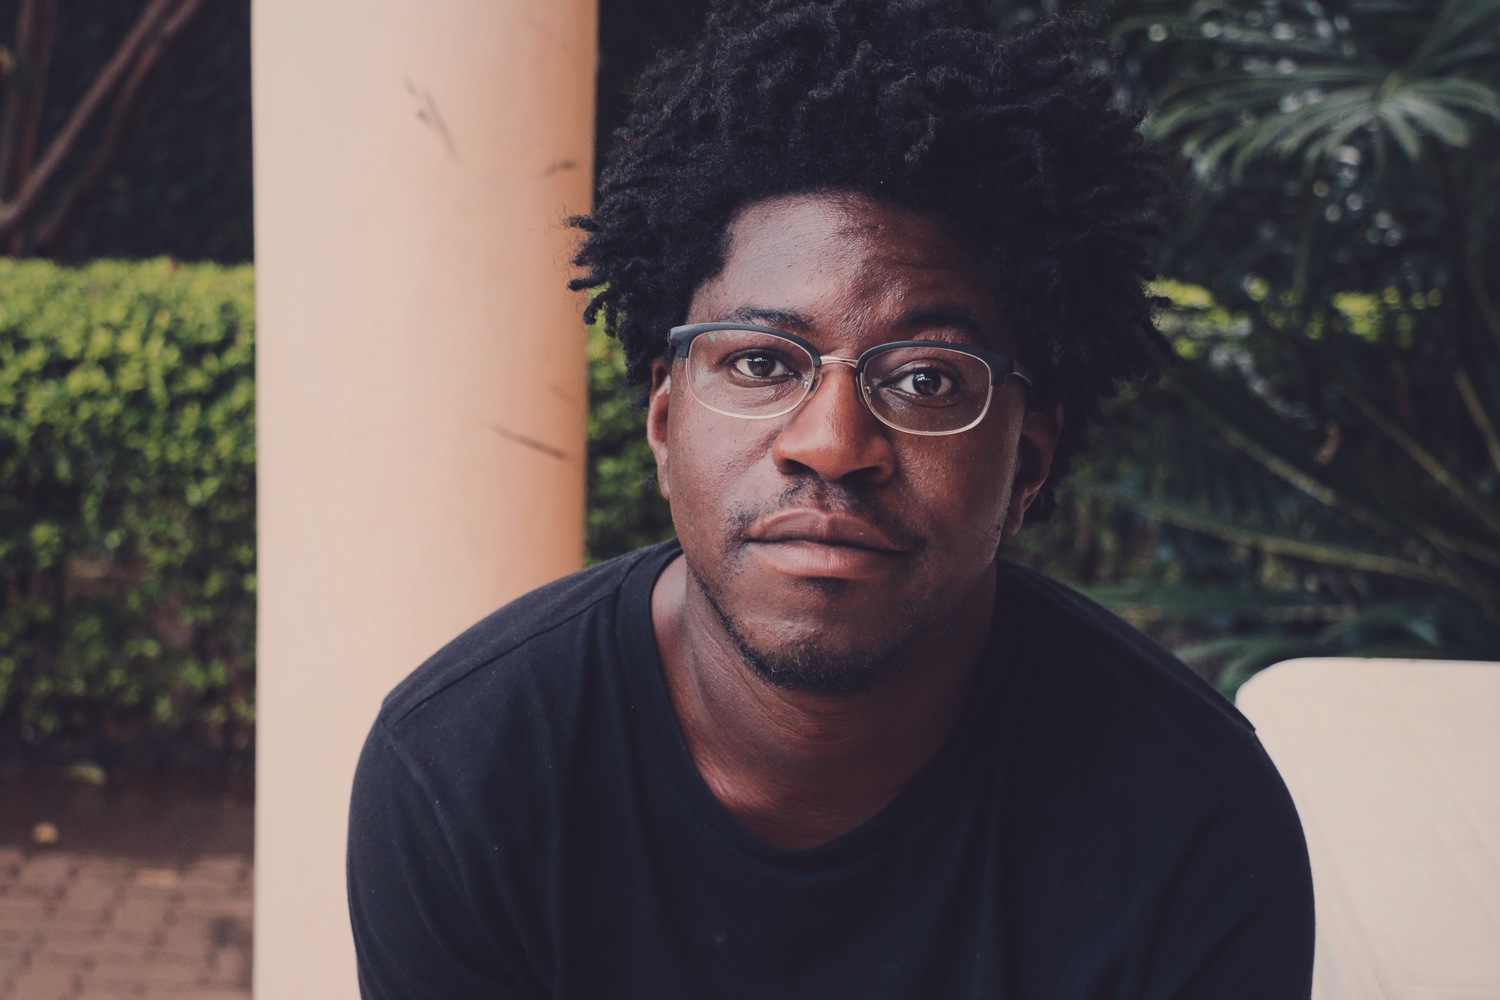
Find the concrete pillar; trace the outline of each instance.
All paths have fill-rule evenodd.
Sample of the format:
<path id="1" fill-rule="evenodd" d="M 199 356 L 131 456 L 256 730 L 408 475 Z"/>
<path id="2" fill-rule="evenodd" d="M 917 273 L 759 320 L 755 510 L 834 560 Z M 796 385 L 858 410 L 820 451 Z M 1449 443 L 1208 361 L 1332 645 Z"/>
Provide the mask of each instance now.
<path id="1" fill-rule="evenodd" d="M 258 774 L 254 993 L 265 1000 L 338 1000 L 356 995 L 344 893 L 343 852 L 349 783 L 359 747 L 384 693 L 442 643 L 505 600 L 578 566 L 582 541 L 585 378 L 580 303 L 564 289 L 572 239 L 562 219 L 589 207 L 597 0 L 255 0 L 253 10 L 258 342 L 259 529 Z"/>

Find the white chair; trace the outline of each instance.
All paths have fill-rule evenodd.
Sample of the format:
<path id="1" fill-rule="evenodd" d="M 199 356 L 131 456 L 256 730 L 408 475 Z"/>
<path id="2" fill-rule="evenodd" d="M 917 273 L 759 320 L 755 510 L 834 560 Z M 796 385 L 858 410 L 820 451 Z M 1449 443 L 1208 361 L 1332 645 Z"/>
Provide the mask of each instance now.
<path id="1" fill-rule="evenodd" d="M 1239 691 L 1238 706 L 1251 720 L 1291 791 L 1306 831 L 1313 869 L 1318 924 L 1314 1000 L 1500 1000 L 1500 664 L 1451 661 L 1304 659 L 1280 663 L 1255 676 Z"/>

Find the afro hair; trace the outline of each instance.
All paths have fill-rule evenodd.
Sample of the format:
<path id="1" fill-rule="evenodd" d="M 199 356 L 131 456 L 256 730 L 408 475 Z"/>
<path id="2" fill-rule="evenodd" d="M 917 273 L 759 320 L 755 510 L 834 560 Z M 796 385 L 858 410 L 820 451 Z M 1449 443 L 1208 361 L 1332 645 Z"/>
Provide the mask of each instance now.
<path id="1" fill-rule="evenodd" d="M 979 246 L 990 287 L 1037 378 L 1029 405 L 1065 410 L 1050 480 L 1030 514 L 1045 518 L 1055 506 L 1053 490 L 1118 384 L 1151 379 L 1170 350 L 1154 325 L 1150 261 L 1160 230 L 1154 215 L 1166 192 L 1160 158 L 1136 131 L 1140 116 L 1118 106 L 1109 68 L 1110 52 L 1087 20 L 1058 18 L 1003 40 L 994 35 L 981 0 L 719 0 L 701 33 L 684 49 L 664 53 L 642 77 L 637 100 L 604 165 L 596 211 L 570 221 L 586 234 L 574 262 L 584 271 L 570 286 L 594 292 L 584 318 L 602 322 L 623 344 L 630 382 L 644 384 L 653 360 L 668 353 L 667 330 L 683 321 L 694 291 L 723 267 L 727 228 L 738 210 L 765 198 L 802 192 L 847 191 L 941 218 Z"/>

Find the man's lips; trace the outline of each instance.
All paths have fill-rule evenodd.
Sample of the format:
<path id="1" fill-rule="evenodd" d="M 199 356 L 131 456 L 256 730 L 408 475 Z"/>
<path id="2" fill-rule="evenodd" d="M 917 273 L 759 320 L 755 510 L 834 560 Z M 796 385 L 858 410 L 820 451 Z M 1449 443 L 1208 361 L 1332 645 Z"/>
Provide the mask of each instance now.
<path id="1" fill-rule="evenodd" d="M 778 574 L 798 578 L 855 580 L 885 577 L 900 565 L 899 559 L 917 548 L 899 541 L 886 530 L 857 515 L 827 512 L 809 508 L 786 508 L 752 522 L 747 534 L 747 549 L 756 559 Z"/>

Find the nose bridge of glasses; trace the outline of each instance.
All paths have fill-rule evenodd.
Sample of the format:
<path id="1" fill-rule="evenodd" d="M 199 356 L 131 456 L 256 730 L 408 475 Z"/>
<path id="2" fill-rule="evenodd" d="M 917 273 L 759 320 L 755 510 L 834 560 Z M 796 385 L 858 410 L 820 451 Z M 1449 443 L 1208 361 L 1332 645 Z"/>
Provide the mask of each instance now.
<path id="1" fill-rule="evenodd" d="M 870 387 L 857 358 L 850 358 L 833 355 L 819 355 L 819 361 L 812 378 L 808 383 L 805 395 L 794 408 L 794 412 L 800 412 L 807 406 L 821 385 L 826 371 L 825 363 L 847 366 L 850 372 L 852 384 L 859 409 L 865 413 L 867 418 L 872 417 L 881 424 L 892 426 L 876 409 L 870 396 Z M 837 406 L 842 404 L 835 403 L 831 405 Z M 825 401 L 824 405 L 830 405 Z"/>
<path id="2" fill-rule="evenodd" d="M 841 440 L 854 441 L 854 437 L 842 438 L 852 432 L 862 441 L 870 432 L 868 427 L 893 426 L 875 410 L 870 397 L 870 388 L 857 358 L 825 355 L 817 355 L 817 363 L 811 378 L 807 381 L 805 394 L 789 412 L 797 422 L 803 419 L 809 407 L 819 409 L 818 424 L 827 428 L 840 427 L 844 429 L 837 432 Z M 828 393 L 818 392 L 831 365 L 826 364 L 848 366 L 854 391 L 854 402 L 842 399 L 842 390 L 832 390 Z M 844 410 L 851 405 L 855 407 L 855 411 Z M 864 429 L 852 431 L 856 425 Z M 813 402 L 815 396 L 822 402 Z"/>
<path id="3" fill-rule="evenodd" d="M 862 374 L 859 359 L 834 355 L 820 354 L 813 377 L 808 383 L 807 394 L 808 398 L 815 392 L 822 381 L 824 373 L 824 365 L 829 363 L 848 366 L 851 371 L 858 397 L 869 407 L 868 388 Z"/>

